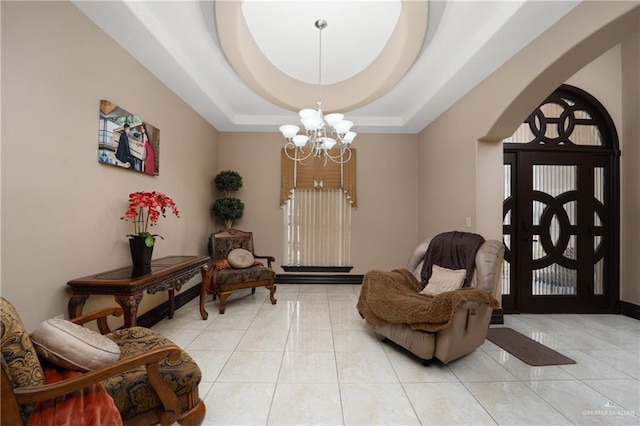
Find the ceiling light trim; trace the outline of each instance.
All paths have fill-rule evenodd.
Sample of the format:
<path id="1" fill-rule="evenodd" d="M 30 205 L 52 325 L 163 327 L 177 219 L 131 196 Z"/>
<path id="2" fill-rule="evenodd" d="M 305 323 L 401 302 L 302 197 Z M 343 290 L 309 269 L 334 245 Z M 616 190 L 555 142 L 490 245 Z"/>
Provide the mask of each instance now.
<path id="1" fill-rule="evenodd" d="M 250 1 L 244 0 L 242 4 L 243 15 L 254 39 L 260 48 L 274 66 L 291 77 L 310 84 L 317 83 L 317 62 L 309 55 L 317 46 L 317 34 L 311 29 L 314 22 L 319 16 L 329 22 L 329 28 L 323 32 L 323 62 L 336 65 L 323 70 L 323 83 L 330 84 L 337 83 L 355 75 L 367 67 L 378 56 L 396 27 L 402 7 L 402 0 L 366 1 L 366 5 L 361 1 L 348 0 L 344 1 L 273 1 Z"/>
<path id="2" fill-rule="evenodd" d="M 398 22 L 387 43 L 379 54 L 368 67 L 352 77 L 337 83 L 322 86 L 322 100 L 327 111 L 340 110 L 348 111 L 370 103 L 387 93 L 409 70 L 421 52 L 427 29 L 428 17 L 428 2 L 419 2 L 403 0 Z M 288 76 L 273 65 L 257 45 L 244 18 L 241 2 L 215 2 L 215 16 L 218 39 L 228 61 L 236 72 L 248 86 L 258 94 L 274 104 L 290 110 L 295 111 L 315 101 L 318 95 L 318 85 L 303 82 Z"/>

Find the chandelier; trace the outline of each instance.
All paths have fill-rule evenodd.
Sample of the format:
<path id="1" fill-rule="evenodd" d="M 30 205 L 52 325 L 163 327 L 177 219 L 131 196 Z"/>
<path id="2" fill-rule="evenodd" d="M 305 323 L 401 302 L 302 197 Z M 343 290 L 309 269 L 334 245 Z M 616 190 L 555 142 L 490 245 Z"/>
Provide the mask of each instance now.
<path id="1" fill-rule="evenodd" d="M 321 158 L 326 166 L 328 160 L 342 164 L 348 162 L 351 158 L 350 146 L 357 134 L 350 130 L 354 123 L 344 119 L 344 115 L 340 113 L 332 113 L 324 115 L 321 100 L 318 100 L 316 109 L 303 109 L 299 111 L 300 120 L 305 129 L 305 134 L 297 134 L 301 127 L 294 125 L 283 125 L 278 128 L 287 141 L 284 151 L 288 158 L 295 161 L 301 162 L 312 156 Z M 327 21 L 319 18 L 314 24 L 319 31 L 318 87 L 321 91 L 322 77 L 322 30 L 327 27 Z M 331 151 L 334 147 L 338 149 L 332 155 Z M 293 150 L 293 156 L 288 152 Z"/>

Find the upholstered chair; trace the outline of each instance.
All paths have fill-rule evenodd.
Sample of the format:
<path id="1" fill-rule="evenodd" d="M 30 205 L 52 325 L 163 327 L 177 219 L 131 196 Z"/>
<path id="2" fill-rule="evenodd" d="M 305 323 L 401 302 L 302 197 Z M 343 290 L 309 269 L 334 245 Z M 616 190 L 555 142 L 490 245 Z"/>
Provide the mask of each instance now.
<path id="1" fill-rule="evenodd" d="M 226 308 L 226 300 L 235 290 L 252 288 L 250 293 L 254 294 L 257 287 L 266 287 L 270 292 L 270 299 L 272 304 L 276 304 L 275 294 L 276 288 L 274 284 L 275 274 L 270 264 L 276 260 L 271 256 L 260 256 L 255 254 L 252 232 L 232 229 L 212 234 L 212 255 L 215 265 L 210 269 L 208 291 L 213 294 L 214 300 L 219 297 L 219 313 L 224 315 Z M 263 265 L 258 259 L 267 260 L 267 266 Z"/>
<path id="2" fill-rule="evenodd" d="M 124 425 L 170 425 L 176 422 L 182 425 L 200 425 L 204 419 L 205 407 L 198 394 L 198 386 L 201 379 L 201 370 L 191 357 L 168 339 L 149 329 L 141 327 L 132 327 L 110 332 L 106 320 L 109 315 L 122 316 L 122 308 L 111 308 L 76 318 L 66 324 L 84 330 L 74 325 L 97 320 L 99 329 L 108 340 L 116 343 L 115 361 L 94 369 L 80 373 L 52 384 L 45 384 L 45 368 L 49 377 L 49 369 L 64 370 L 48 361 L 54 360 L 52 348 L 45 361 L 37 354 L 42 352 L 42 344 L 36 340 L 36 332 L 31 336 L 27 333 L 17 312 L 7 300 L 0 298 L 2 369 L 1 407 L 2 413 L 2 424 L 17 425 L 26 423 L 30 415 L 38 412 L 37 404 L 50 404 L 54 401 L 68 400 L 83 389 L 100 384 L 109 396 L 106 400 L 114 403 Z M 68 424 L 77 424 L 79 413 L 70 413 L 72 419 Z M 75 362 L 66 356 L 57 352 L 56 356 Z M 101 339 L 97 332 L 86 331 Z"/>

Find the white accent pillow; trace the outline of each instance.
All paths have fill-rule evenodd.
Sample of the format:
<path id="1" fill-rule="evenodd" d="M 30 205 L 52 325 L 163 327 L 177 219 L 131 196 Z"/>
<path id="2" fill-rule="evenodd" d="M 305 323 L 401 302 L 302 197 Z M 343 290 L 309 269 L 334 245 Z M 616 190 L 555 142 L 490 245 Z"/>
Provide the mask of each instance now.
<path id="1" fill-rule="evenodd" d="M 461 288 L 466 278 L 466 270 L 464 269 L 454 270 L 441 267 L 433 263 L 432 268 L 432 273 L 425 288 L 419 294 L 432 295 L 436 295 L 444 292 L 456 290 Z"/>
<path id="2" fill-rule="evenodd" d="M 252 253 L 244 249 L 238 248 L 230 251 L 228 255 L 227 259 L 229 263 L 232 268 L 241 269 L 247 268 L 253 265 L 255 259 Z"/>
<path id="3" fill-rule="evenodd" d="M 80 371 L 90 371 L 107 365 L 119 360 L 121 354 L 118 345 L 113 341 L 99 333 L 62 319 L 51 319 L 41 323 L 31 335 L 31 339 L 39 356 L 55 365 L 66 369 Z"/>

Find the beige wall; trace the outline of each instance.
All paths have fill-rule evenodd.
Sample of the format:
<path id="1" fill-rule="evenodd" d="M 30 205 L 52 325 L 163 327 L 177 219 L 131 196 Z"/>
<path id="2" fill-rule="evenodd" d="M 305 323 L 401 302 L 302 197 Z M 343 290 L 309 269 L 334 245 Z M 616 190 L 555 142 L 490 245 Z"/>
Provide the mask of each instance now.
<path id="1" fill-rule="evenodd" d="M 170 254 L 206 254 L 206 237 L 211 228 L 208 210 L 211 199 L 210 181 L 216 171 L 217 131 L 197 114 L 88 19 L 69 2 L 2 2 L 2 242 L 1 293 L 17 307 L 28 329 L 33 329 L 40 321 L 65 313 L 68 296 L 66 282 L 73 278 L 129 264 L 130 258 L 126 234 L 130 232 L 129 223 L 120 220 L 127 206 L 128 193 L 140 190 L 159 190 L 175 199 L 182 218 L 169 217 L 161 220 L 155 231 L 165 237 L 155 247 L 154 258 Z M 135 113 L 161 130 L 160 151 L 160 176 L 154 177 L 97 163 L 98 108 L 100 99 L 108 99 Z M 166 294 L 145 295 L 139 314 L 166 300 Z M 90 298 L 86 308 L 116 303 L 109 297 Z"/>
<path id="2" fill-rule="evenodd" d="M 417 135 L 385 135 L 363 134 L 358 136 L 354 144 L 357 151 L 357 185 L 358 207 L 352 214 L 352 274 L 363 274 L 371 269 L 391 269 L 404 266 L 417 241 L 417 147 Z M 243 188 L 235 195 L 245 203 L 245 212 L 243 218 L 233 224 L 236 228 L 253 231 L 257 254 L 276 256 L 276 273 L 283 273 L 281 268 L 284 250 L 283 223 L 283 211 L 279 206 L 280 176 L 280 151 L 285 141 L 279 133 L 219 133 L 219 171 L 231 169 L 237 171 L 243 178 Z"/>
<path id="3" fill-rule="evenodd" d="M 621 299 L 636 304 L 640 304 L 640 263 L 637 258 L 640 251 L 640 166 L 640 114 L 640 32 L 624 40 L 621 46 L 622 54 L 622 111 L 622 123 L 618 130 L 622 141 L 621 174 L 621 241 L 621 272 L 620 276 L 621 286 Z"/>
<path id="4" fill-rule="evenodd" d="M 637 97 L 635 103 L 627 98 L 621 100 L 621 71 L 628 81 L 635 79 L 635 86 L 627 81 L 637 95 L 637 69 L 625 63 L 626 50 L 637 51 L 637 46 L 628 48 L 621 53 L 620 47 L 612 48 L 638 30 L 639 7 L 628 2 L 583 2 L 556 24 L 481 83 L 420 133 L 420 180 L 418 233 L 421 238 L 446 230 L 463 228 L 466 215 L 475 215 L 472 229 L 490 238 L 500 238 L 502 217 L 502 147 L 497 141 L 510 135 L 528 114 L 554 89 L 567 80 L 577 85 L 586 85 L 585 89 L 601 99 L 612 115 L 617 126 L 622 126 L 622 116 L 638 117 Z M 623 195 L 623 218 L 637 211 L 638 193 L 627 190 Z M 640 298 L 636 298 L 638 281 L 621 281 L 623 300 L 639 304 Z M 637 251 L 623 251 L 621 262 L 631 269 L 640 268 L 636 260 Z M 638 144 L 637 129 L 630 129 L 627 134 L 636 136 L 620 143 L 628 149 L 630 144 Z M 638 237 L 622 233 L 622 247 L 630 246 L 626 239 Z M 605 54 L 603 58 L 593 62 L 586 71 L 573 75 L 599 56 Z M 626 271 L 626 277 L 637 277 L 638 271 Z M 637 181 L 637 174 L 627 179 Z M 619 58 L 622 54 L 622 72 Z"/>
<path id="5" fill-rule="evenodd" d="M 435 122 L 420 133 L 419 154 L 418 230 L 419 239 L 431 237 L 439 233 L 453 230 L 470 231 L 475 230 L 475 213 L 476 195 L 481 196 L 481 191 L 476 191 L 475 184 L 476 156 L 475 141 L 480 135 L 476 134 L 474 126 L 469 126 L 469 120 L 473 120 L 472 110 L 467 113 L 446 113 L 439 117 Z M 466 217 L 471 217 L 472 227 L 466 229 Z M 497 235 L 485 236 L 495 238 Z"/>

